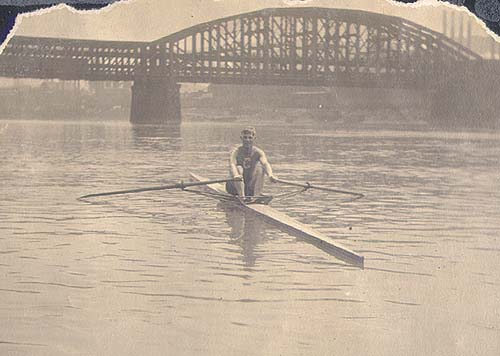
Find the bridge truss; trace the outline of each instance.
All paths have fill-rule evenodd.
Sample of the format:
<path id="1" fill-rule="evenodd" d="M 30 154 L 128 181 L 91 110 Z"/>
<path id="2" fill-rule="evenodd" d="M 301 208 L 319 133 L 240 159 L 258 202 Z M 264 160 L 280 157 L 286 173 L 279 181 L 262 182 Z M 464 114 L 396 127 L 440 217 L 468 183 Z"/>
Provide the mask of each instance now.
<path id="1" fill-rule="evenodd" d="M 417 24 L 395 17 L 360 11 L 318 8 L 279 8 L 268 9 L 221 19 L 192 27 L 153 42 L 148 48 L 151 60 L 148 64 L 148 71 L 163 71 L 180 81 L 199 82 L 305 85 L 358 85 L 365 86 L 394 85 L 398 86 L 413 85 L 429 79 L 428 72 L 435 78 L 435 70 L 455 61 L 479 59 L 478 55 L 440 34 Z"/>
<path id="2" fill-rule="evenodd" d="M 167 78 L 175 82 L 334 86 L 365 86 L 400 87 L 425 85 L 437 79 L 451 63 L 479 59 L 478 55 L 443 35 L 401 18 L 355 10 L 320 8 L 273 8 L 237 15 L 197 25 L 149 43 L 16 37 L 11 40 L 0 57 L 0 75 L 19 77 L 100 80 L 136 80 L 144 78 Z"/>

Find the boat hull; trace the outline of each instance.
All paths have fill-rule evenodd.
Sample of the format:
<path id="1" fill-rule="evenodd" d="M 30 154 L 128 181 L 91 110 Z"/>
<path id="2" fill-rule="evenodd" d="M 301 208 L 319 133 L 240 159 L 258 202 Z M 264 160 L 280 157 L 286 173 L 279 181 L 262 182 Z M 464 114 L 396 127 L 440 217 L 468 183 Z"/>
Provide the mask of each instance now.
<path id="1" fill-rule="evenodd" d="M 224 197 L 224 201 L 231 201 L 234 205 L 243 210 L 254 213 L 268 223 L 283 231 L 288 233 L 312 244 L 327 253 L 345 262 L 361 267 L 364 265 L 364 257 L 349 249 L 343 246 L 331 238 L 312 228 L 265 204 L 245 204 L 235 197 L 231 198 L 232 196 L 228 194 L 222 184 L 211 184 L 206 186 L 206 189 L 216 194 L 213 198 Z M 202 181 L 207 179 L 191 173 L 191 177 L 196 181 Z"/>

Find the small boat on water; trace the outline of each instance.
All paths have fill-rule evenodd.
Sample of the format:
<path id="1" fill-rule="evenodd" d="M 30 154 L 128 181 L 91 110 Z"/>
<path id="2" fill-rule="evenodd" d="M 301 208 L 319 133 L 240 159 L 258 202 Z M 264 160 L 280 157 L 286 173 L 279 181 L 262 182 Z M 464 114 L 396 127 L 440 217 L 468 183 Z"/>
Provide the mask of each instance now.
<path id="1" fill-rule="evenodd" d="M 84 201 L 90 198 L 115 195 L 126 194 L 173 189 L 180 189 L 187 192 L 196 193 L 211 197 L 223 202 L 227 202 L 244 211 L 252 213 L 265 221 L 281 230 L 297 237 L 313 245 L 343 261 L 362 268 L 364 265 L 364 257 L 344 246 L 335 240 L 273 208 L 269 204 L 273 198 L 272 196 L 242 197 L 235 196 L 227 193 L 225 187 L 222 183 L 236 180 L 235 178 L 210 180 L 198 175 L 191 173 L 191 182 L 182 182 L 161 186 L 149 187 L 90 194 L 84 195 L 78 199 Z M 355 199 L 363 198 L 363 194 L 313 185 L 309 183 L 305 184 L 277 179 L 274 182 L 292 186 L 300 187 L 302 189 L 292 194 L 304 191 L 308 189 L 315 189 L 344 194 L 354 195 Z M 201 187 L 203 190 L 190 190 L 191 187 Z M 279 196 L 281 197 L 291 195 L 286 193 Z"/>
<path id="2" fill-rule="evenodd" d="M 334 256 L 343 261 L 362 267 L 364 263 L 364 257 L 342 245 L 333 239 L 310 227 L 269 206 L 271 200 L 269 196 L 259 197 L 249 203 L 246 203 L 238 197 L 227 193 L 223 184 L 219 183 L 211 183 L 203 186 L 209 196 L 224 202 L 231 202 L 237 207 L 245 211 L 251 212 L 258 216 L 268 223 L 283 231 L 295 236 L 314 245 L 329 254 Z M 208 181 L 204 177 L 191 173 L 191 178 L 196 182 Z"/>

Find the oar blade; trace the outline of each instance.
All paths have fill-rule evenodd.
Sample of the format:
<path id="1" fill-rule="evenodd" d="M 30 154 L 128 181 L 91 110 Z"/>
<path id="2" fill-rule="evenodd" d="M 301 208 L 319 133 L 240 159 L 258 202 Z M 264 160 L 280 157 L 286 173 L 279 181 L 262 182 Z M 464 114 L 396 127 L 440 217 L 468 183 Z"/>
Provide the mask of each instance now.
<path id="1" fill-rule="evenodd" d="M 211 180 L 195 182 L 182 182 L 168 185 L 151 187 L 140 188 L 125 190 L 116 191 L 99 193 L 88 194 L 80 197 L 77 199 L 84 199 L 97 197 L 117 195 L 135 193 L 151 191 L 165 190 L 172 189 L 183 189 L 188 187 L 206 185 L 218 183 L 224 183 L 230 181 L 235 181 L 234 177 L 229 179 L 223 179 Z"/>
<path id="2" fill-rule="evenodd" d="M 140 188 L 125 190 L 116 191 L 99 193 L 90 194 L 80 197 L 80 199 L 91 198 L 93 197 L 108 196 L 126 194 L 144 192 L 148 191 L 163 190 L 180 188 L 182 183 L 177 183 L 179 184 L 174 184 L 163 186 L 150 187 L 144 188 Z"/>

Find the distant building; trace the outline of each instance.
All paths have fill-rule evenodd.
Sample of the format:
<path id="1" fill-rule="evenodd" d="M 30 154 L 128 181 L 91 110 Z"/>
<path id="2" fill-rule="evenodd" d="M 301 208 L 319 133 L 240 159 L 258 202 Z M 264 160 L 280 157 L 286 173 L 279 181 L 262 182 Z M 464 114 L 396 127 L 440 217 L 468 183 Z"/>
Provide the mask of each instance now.
<path id="1" fill-rule="evenodd" d="M 453 40 L 470 49 L 481 56 L 485 59 L 500 59 L 500 43 L 483 31 L 477 34 L 477 30 L 473 33 L 473 19 L 463 13 L 454 11 L 450 12 L 444 10 L 442 18 L 442 33 L 446 36 Z"/>
<path id="2" fill-rule="evenodd" d="M 130 106 L 130 83 L 124 82 L 101 82 L 19 79 L 1 80 L 0 91 L 0 118 L 28 118 L 61 119 L 98 118 L 123 117 L 128 119 L 128 114 Z"/>
<path id="3" fill-rule="evenodd" d="M 317 88 L 294 86 L 272 86 L 250 85 L 210 85 L 208 89 L 214 105 L 239 108 L 270 107 L 276 107 L 325 108 L 337 106 L 336 93 L 335 88 Z"/>

